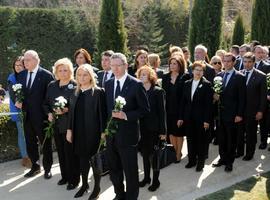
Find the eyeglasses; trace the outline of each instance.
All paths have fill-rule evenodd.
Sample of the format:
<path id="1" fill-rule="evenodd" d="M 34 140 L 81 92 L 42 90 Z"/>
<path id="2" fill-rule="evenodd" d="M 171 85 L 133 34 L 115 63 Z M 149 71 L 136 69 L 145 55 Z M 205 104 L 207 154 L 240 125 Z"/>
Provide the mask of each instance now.
<path id="1" fill-rule="evenodd" d="M 213 62 L 214 65 L 218 64 L 221 65 L 221 62 Z"/>

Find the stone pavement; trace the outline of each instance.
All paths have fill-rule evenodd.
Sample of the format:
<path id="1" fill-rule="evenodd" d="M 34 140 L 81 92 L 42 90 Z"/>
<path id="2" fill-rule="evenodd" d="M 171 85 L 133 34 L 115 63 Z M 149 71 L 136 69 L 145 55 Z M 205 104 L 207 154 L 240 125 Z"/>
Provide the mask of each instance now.
<path id="1" fill-rule="evenodd" d="M 266 150 L 257 150 L 254 159 L 248 162 L 237 159 L 234 165 L 233 172 L 229 173 L 224 172 L 224 167 L 216 168 L 212 168 L 210 165 L 218 160 L 218 150 L 217 146 L 210 145 L 209 158 L 203 171 L 199 173 L 195 171 L 195 168 L 187 169 L 184 167 L 187 162 L 186 151 L 186 144 L 184 147 L 184 155 L 182 161 L 178 164 L 173 164 L 162 170 L 160 175 L 161 187 L 154 193 L 148 191 L 147 187 L 140 189 L 139 200 L 190 200 L 214 192 L 257 174 L 270 171 L 270 153 Z M 20 160 L 11 161 L 6 163 L 0 164 L 0 200 L 72 200 L 74 195 L 79 190 L 66 191 L 65 186 L 58 186 L 57 182 L 60 178 L 59 166 L 57 162 L 57 155 L 55 154 L 55 161 L 52 170 L 53 177 L 49 180 L 44 180 L 42 173 L 35 177 L 27 179 L 22 176 L 28 170 L 20 166 Z M 113 188 L 108 175 L 103 177 L 101 183 L 102 192 L 98 200 L 109 200 L 114 198 Z M 90 191 L 93 187 L 93 182 L 92 171 L 90 171 L 89 179 Z M 141 156 L 139 156 L 140 180 L 143 176 Z M 89 193 L 80 198 L 81 199 L 88 199 Z"/>

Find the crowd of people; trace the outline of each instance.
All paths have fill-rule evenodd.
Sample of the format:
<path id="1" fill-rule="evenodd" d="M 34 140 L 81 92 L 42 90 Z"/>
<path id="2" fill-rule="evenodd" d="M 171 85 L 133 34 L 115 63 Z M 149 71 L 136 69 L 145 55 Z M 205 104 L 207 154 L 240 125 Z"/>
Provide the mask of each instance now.
<path id="1" fill-rule="evenodd" d="M 138 199 L 139 188 L 150 184 L 148 190 L 152 192 L 157 190 L 160 186 L 159 176 L 160 172 L 153 161 L 154 147 L 161 141 L 167 141 L 173 145 L 176 155 L 175 163 L 181 163 L 184 137 L 186 137 L 188 150 L 188 161 L 184 168 L 191 168 L 196 167 L 195 171 L 199 172 L 203 170 L 208 155 L 209 143 L 219 144 L 220 159 L 213 167 L 223 166 L 226 172 L 232 172 L 234 160 L 241 157 L 245 161 L 252 160 L 256 149 L 257 135 L 259 130 L 261 141 L 258 149 L 266 149 L 270 123 L 269 103 L 270 98 L 268 94 L 270 83 L 267 78 L 270 68 L 269 49 L 255 41 L 250 44 L 233 45 L 229 52 L 219 49 L 214 56 L 209 60 L 206 47 L 202 45 L 197 45 L 194 50 L 194 63 L 190 59 L 190 50 L 186 47 L 171 46 L 167 70 L 160 69 L 160 59 L 157 53 L 149 53 L 147 48 L 141 48 L 136 53 L 134 64 L 129 66 L 125 55 L 108 50 L 101 54 L 101 70 L 92 66 L 90 54 L 84 49 L 77 50 L 74 55 L 75 65 L 67 58 L 63 58 L 56 61 L 51 72 L 40 66 L 40 59 L 38 53 L 33 50 L 26 51 L 23 56 L 16 58 L 13 64 L 13 73 L 8 76 L 8 88 L 10 96 L 10 110 L 17 113 L 22 109 L 24 113 L 23 121 L 16 115 L 12 115 L 12 120 L 16 122 L 18 133 L 18 143 L 23 160 L 22 164 L 31 168 L 24 176 L 28 178 L 41 173 L 38 145 L 42 145 L 43 151 L 43 157 L 44 179 L 52 178 L 51 167 L 53 162 L 52 151 L 52 138 L 45 137 L 44 130 L 46 125 L 43 121 L 55 122 L 53 127 L 54 131 L 53 135 L 58 153 L 61 175 L 58 185 L 67 185 L 66 190 L 74 190 L 82 180 L 82 186 L 73 197 L 77 198 L 82 196 L 89 190 L 88 177 L 90 166 L 93 170 L 94 187 L 88 199 L 97 199 L 101 191 L 100 184 L 101 177 L 91 159 L 98 151 L 101 140 L 106 139 L 106 157 L 108 161 L 110 178 L 114 188 L 115 200 L 125 199 L 130 200 Z M 112 135 L 105 134 L 108 121 L 111 117 L 117 122 L 116 132 Z M 144 178 L 139 181 L 138 170 L 138 151 L 140 151 L 143 159 Z M 12 87 L 18 83 L 22 84 L 24 99 L 19 101 Z M 120 96 L 124 98 L 125 104 L 121 111 L 115 111 L 115 99 Z M 66 101 L 64 108 L 55 107 L 58 97 L 63 97 Z M 217 79 L 221 82 L 220 89 L 216 90 Z M 124 176 L 126 181 L 126 188 L 124 184 Z"/>

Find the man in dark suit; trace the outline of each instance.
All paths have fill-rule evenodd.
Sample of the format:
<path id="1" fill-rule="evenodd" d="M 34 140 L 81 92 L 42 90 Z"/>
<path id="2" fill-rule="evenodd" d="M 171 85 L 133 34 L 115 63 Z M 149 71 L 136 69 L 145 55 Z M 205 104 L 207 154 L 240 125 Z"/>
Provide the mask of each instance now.
<path id="1" fill-rule="evenodd" d="M 111 70 L 110 65 L 110 58 L 113 54 L 114 52 L 111 50 L 107 50 L 101 54 L 102 58 L 101 59 L 101 65 L 103 70 L 98 72 L 97 74 L 98 78 L 98 86 L 104 88 L 105 84 L 105 82 L 114 76 Z"/>
<path id="2" fill-rule="evenodd" d="M 30 171 L 24 175 L 27 177 L 32 177 L 39 173 L 40 173 L 39 155 L 38 146 L 38 142 L 43 145 L 44 139 L 44 120 L 46 120 L 46 116 L 43 109 L 43 102 L 45 98 L 46 93 L 48 84 L 54 79 L 52 74 L 48 71 L 39 66 L 40 60 L 38 54 L 34 50 L 30 50 L 25 52 L 24 57 L 24 62 L 26 70 L 22 71 L 18 76 L 18 82 L 23 85 L 24 98 L 23 103 L 16 102 L 16 106 L 23 109 L 23 111 L 25 114 L 24 123 L 27 151 L 32 163 L 32 167 Z M 43 167 L 45 171 L 44 176 L 45 180 L 51 178 L 51 166 L 53 162 L 52 155 L 51 143 L 51 139 L 46 139 L 43 148 Z"/>
<path id="3" fill-rule="evenodd" d="M 254 46 L 255 64 L 255 68 L 265 73 L 266 74 L 270 73 L 270 64 L 265 61 L 265 50 L 263 46 L 259 45 L 258 44 L 255 48 Z M 267 147 L 267 141 L 269 130 L 269 129 L 267 126 L 267 121 L 270 116 L 269 117 L 268 111 L 266 108 L 263 114 L 265 114 L 264 115 L 263 119 L 260 122 L 260 126 L 261 144 L 259 145 L 259 149 L 266 149 Z"/>
<path id="4" fill-rule="evenodd" d="M 217 100 L 219 99 L 221 103 L 220 120 L 220 130 L 218 134 L 218 139 L 220 159 L 216 164 L 213 164 L 214 167 L 218 167 L 225 164 L 225 172 L 231 172 L 233 168 L 233 164 L 235 157 L 236 146 L 237 138 L 237 124 L 243 120 L 245 105 L 245 77 L 239 72 L 234 69 L 236 58 L 232 53 L 228 53 L 224 55 L 223 65 L 224 64 L 225 71 L 217 75 L 223 78 L 222 92 L 220 96 L 215 95 Z"/>
<path id="5" fill-rule="evenodd" d="M 137 147 L 139 136 L 139 119 L 149 112 L 149 105 L 144 87 L 140 81 L 127 74 L 127 68 L 128 66 L 126 58 L 122 53 L 116 53 L 111 56 L 110 65 L 115 77 L 105 83 L 105 91 L 108 115 L 118 120 L 118 131 L 111 137 L 107 137 L 107 146 L 108 158 L 110 169 L 110 175 L 116 195 L 115 200 L 123 199 L 136 200 L 139 194 L 137 152 Z M 115 100 L 119 95 L 126 99 L 126 104 L 121 112 L 113 112 Z M 126 178 L 126 192 L 125 194 L 123 180 L 124 180 L 123 171 Z"/>
<path id="6" fill-rule="evenodd" d="M 239 71 L 244 69 L 243 58 L 243 57 L 245 53 L 250 52 L 250 46 L 248 44 L 244 44 L 240 46 L 239 51 L 239 58 L 236 60 L 234 68 Z"/>
<path id="7" fill-rule="evenodd" d="M 252 159 L 254 154 L 257 141 L 257 126 L 259 121 L 263 119 L 263 114 L 266 108 L 267 94 L 267 90 L 266 75 L 261 71 L 254 68 L 255 62 L 255 56 L 249 52 L 244 55 L 244 65 L 245 69 L 242 71 L 245 75 L 246 79 L 246 102 L 245 115 L 246 149 L 246 154 L 243 158 L 243 160 L 247 161 Z"/>

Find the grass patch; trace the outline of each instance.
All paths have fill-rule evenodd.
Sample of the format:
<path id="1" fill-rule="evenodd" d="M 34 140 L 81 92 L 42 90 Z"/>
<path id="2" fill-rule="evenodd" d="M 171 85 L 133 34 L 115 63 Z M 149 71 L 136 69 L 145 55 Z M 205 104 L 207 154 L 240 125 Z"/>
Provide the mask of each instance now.
<path id="1" fill-rule="evenodd" d="M 254 176 L 250 178 L 233 185 L 229 187 L 216 192 L 202 197 L 197 199 L 198 200 L 232 200 L 269 200 L 270 198 L 270 172 L 266 172 L 268 173 L 261 174 L 257 176 Z"/>

